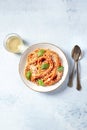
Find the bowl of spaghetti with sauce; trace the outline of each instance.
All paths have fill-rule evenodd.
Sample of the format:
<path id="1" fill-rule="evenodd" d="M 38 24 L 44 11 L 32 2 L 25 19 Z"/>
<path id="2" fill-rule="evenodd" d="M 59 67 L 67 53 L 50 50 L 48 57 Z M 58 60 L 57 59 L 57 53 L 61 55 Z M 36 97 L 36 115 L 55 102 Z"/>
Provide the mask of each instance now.
<path id="1" fill-rule="evenodd" d="M 28 47 L 22 55 L 19 64 L 19 72 L 22 79 L 25 84 L 30 88 L 36 91 L 43 92 L 48 92 L 54 90 L 60 86 L 65 80 L 68 73 L 68 64 L 67 59 L 63 51 L 58 47 L 52 44 L 48 43 L 37 43 L 39 44 L 35 44 Z"/>

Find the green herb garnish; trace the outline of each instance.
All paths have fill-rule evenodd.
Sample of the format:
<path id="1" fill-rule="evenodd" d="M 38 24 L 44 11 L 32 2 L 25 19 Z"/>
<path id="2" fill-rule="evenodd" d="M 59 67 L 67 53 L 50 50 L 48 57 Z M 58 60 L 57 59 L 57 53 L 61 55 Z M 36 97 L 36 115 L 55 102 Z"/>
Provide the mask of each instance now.
<path id="1" fill-rule="evenodd" d="M 48 63 L 44 63 L 41 65 L 41 69 L 45 69 L 49 68 L 49 64 Z"/>
<path id="2" fill-rule="evenodd" d="M 26 77 L 29 81 L 31 79 L 31 75 L 32 75 L 31 71 L 29 71 L 26 73 Z"/>
<path id="3" fill-rule="evenodd" d="M 38 51 L 38 57 L 42 56 L 44 54 L 45 50 L 44 49 L 40 49 L 42 50 Z"/>
<path id="4" fill-rule="evenodd" d="M 60 72 L 61 72 L 65 69 L 64 68 L 63 66 L 59 66 L 57 70 Z"/>
<path id="5" fill-rule="evenodd" d="M 40 79 L 38 79 L 38 83 L 40 86 L 44 86 L 44 82 Z"/>

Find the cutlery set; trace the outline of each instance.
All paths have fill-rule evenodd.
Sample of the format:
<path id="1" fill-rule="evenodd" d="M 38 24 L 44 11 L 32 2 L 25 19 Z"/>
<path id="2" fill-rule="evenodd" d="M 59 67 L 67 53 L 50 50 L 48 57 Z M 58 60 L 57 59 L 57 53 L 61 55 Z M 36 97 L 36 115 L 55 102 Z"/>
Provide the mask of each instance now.
<path id="1" fill-rule="evenodd" d="M 76 88 L 77 90 L 81 90 L 82 86 L 81 88 L 80 77 L 78 66 L 79 60 L 81 59 L 82 53 L 80 47 L 77 45 L 75 45 L 72 51 L 71 55 L 74 61 L 74 65 L 71 73 L 69 76 L 68 86 L 71 87 L 73 86 L 73 80 L 75 69 L 76 69 L 77 83 Z"/>

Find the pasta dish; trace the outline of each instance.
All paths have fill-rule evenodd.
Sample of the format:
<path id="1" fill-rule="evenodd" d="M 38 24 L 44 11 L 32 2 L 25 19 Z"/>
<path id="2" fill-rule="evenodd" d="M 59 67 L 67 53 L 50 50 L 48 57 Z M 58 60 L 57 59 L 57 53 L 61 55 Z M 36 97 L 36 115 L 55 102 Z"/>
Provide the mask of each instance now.
<path id="1" fill-rule="evenodd" d="M 63 74 L 64 68 L 62 64 L 62 60 L 61 59 L 57 53 L 49 49 L 47 49 L 39 48 L 33 51 L 34 52 L 29 53 L 26 59 L 26 64 L 24 70 L 24 74 L 27 80 L 28 80 L 38 85 L 43 86 L 48 86 L 52 85 L 61 80 Z"/>

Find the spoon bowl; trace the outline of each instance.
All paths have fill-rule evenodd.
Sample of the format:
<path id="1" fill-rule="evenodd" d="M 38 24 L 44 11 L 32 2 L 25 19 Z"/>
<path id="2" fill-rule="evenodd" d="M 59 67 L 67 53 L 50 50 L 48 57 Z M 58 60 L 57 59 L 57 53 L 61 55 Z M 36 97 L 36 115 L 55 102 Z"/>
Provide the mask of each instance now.
<path id="1" fill-rule="evenodd" d="M 72 51 L 72 59 L 73 57 L 74 61 L 78 61 L 81 57 L 81 50 L 79 46 L 77 45 L 75 45 Z"/>

